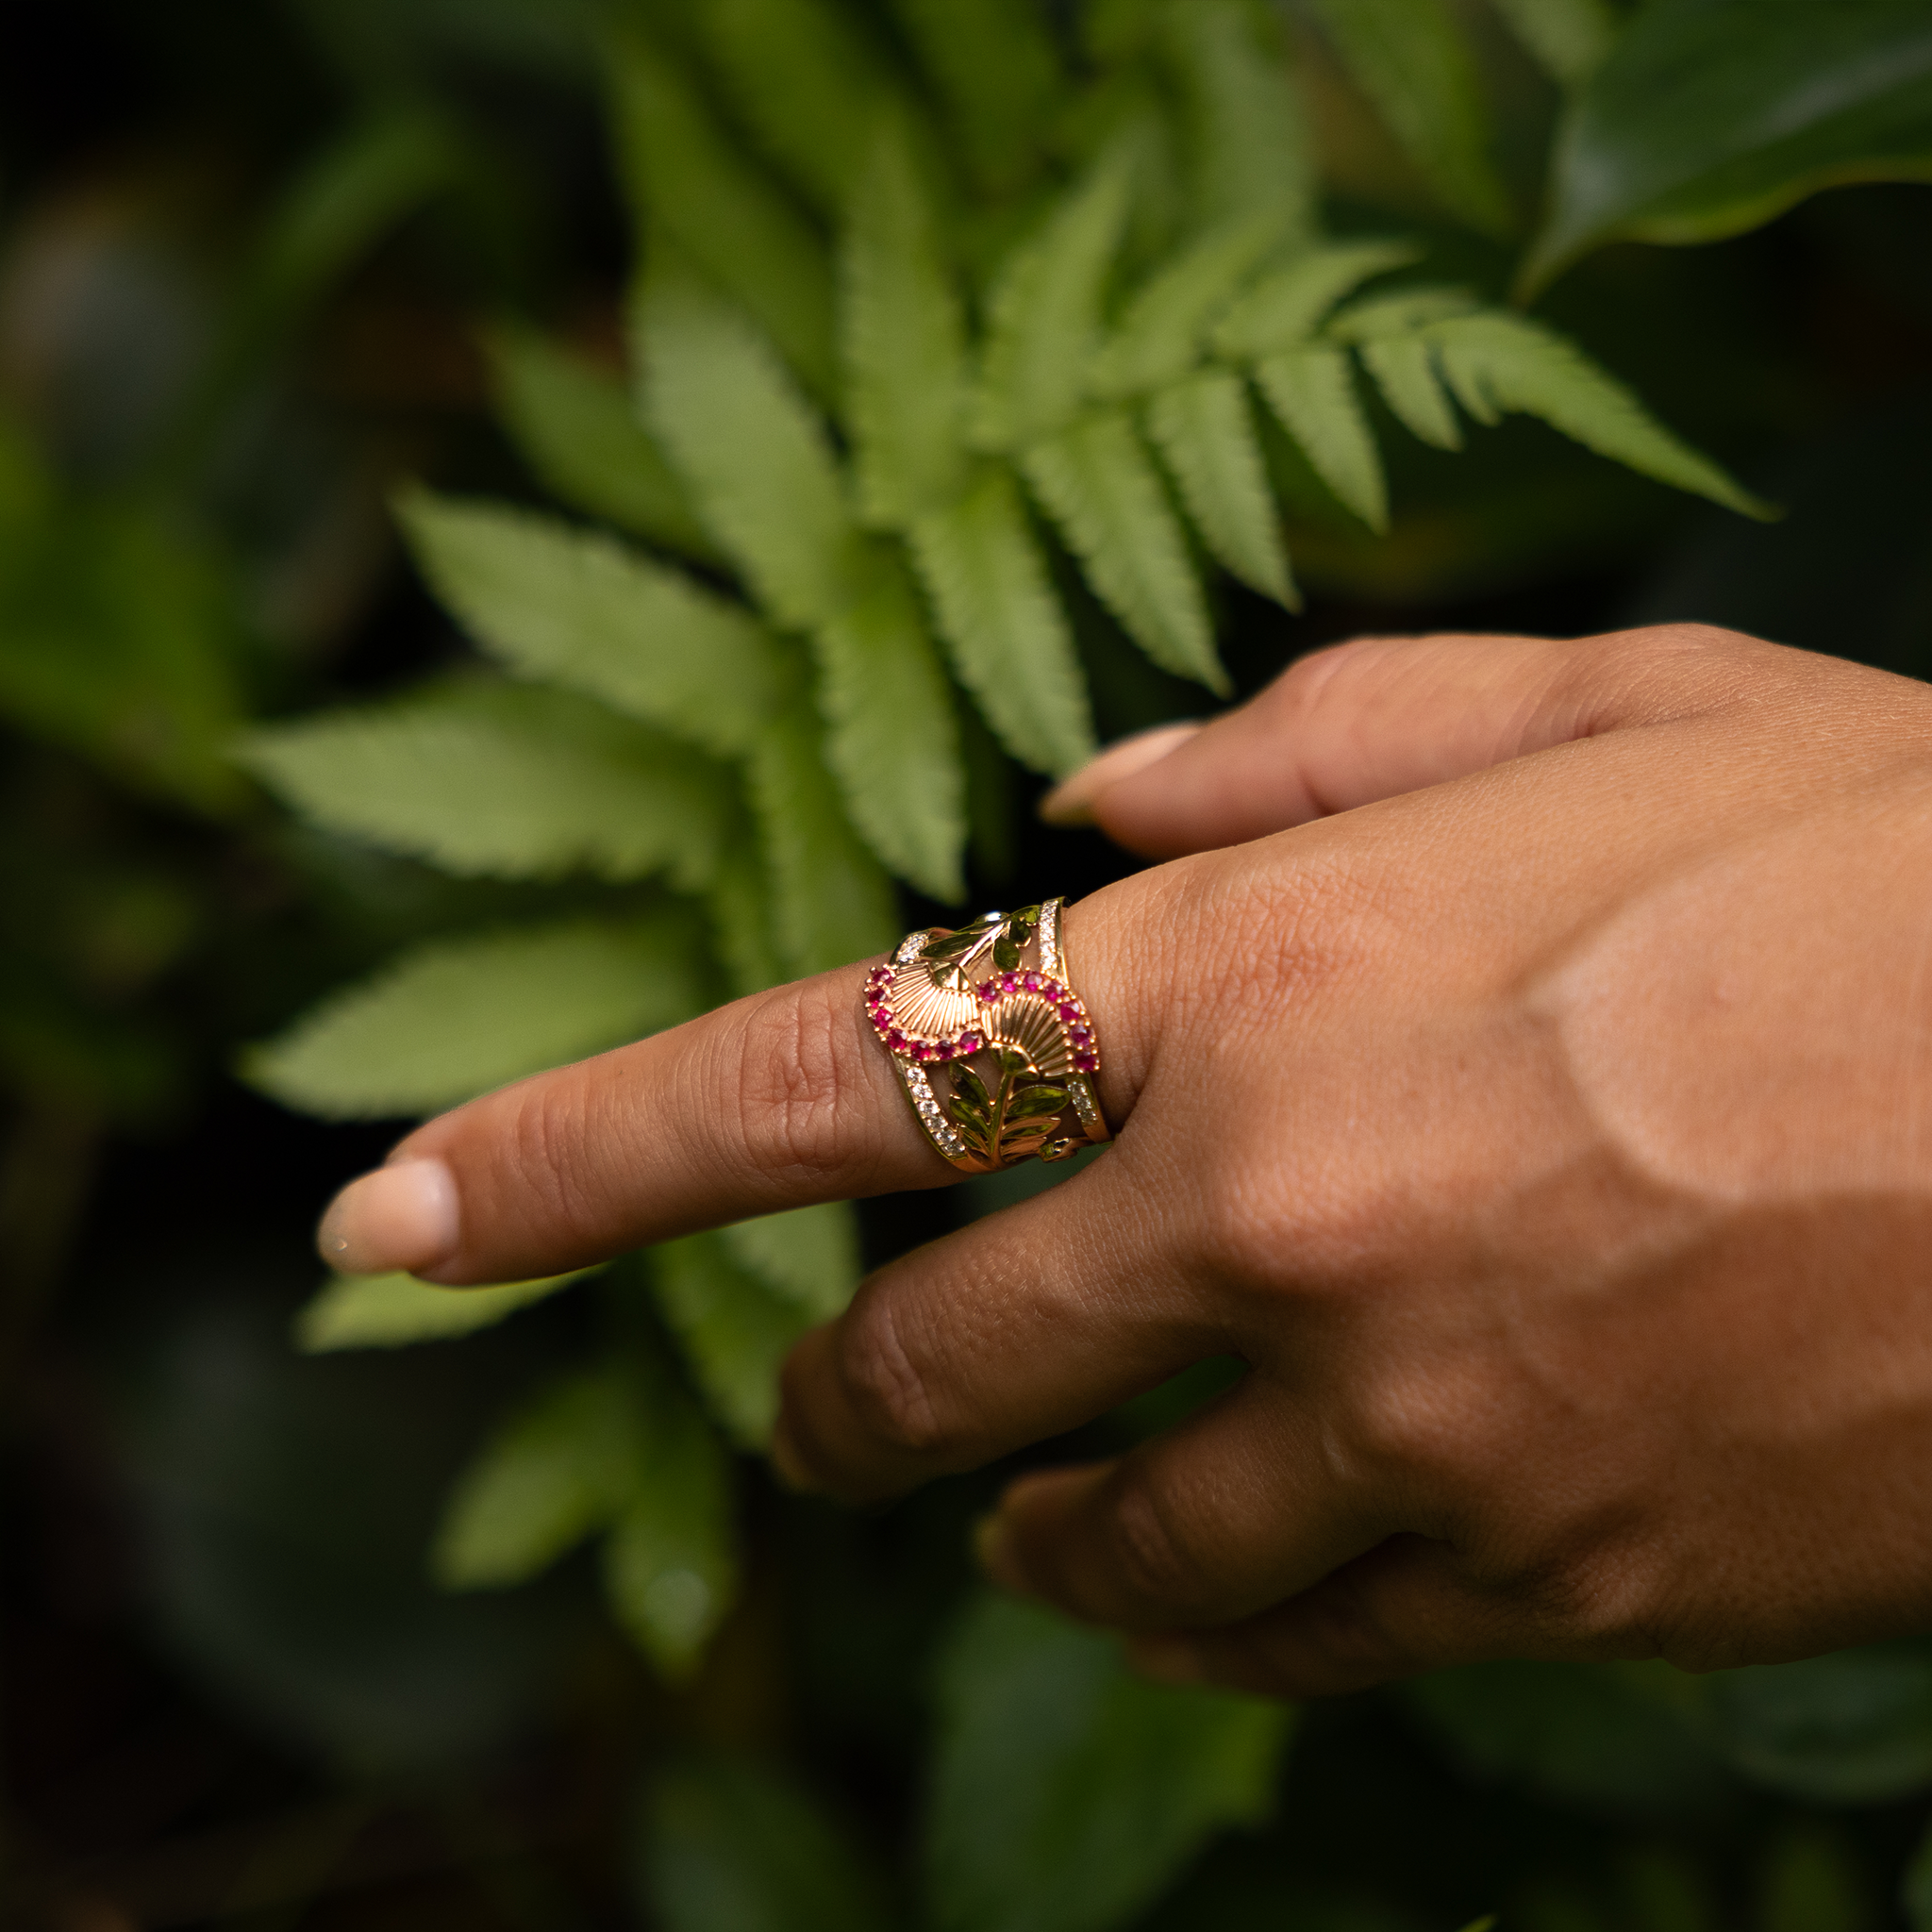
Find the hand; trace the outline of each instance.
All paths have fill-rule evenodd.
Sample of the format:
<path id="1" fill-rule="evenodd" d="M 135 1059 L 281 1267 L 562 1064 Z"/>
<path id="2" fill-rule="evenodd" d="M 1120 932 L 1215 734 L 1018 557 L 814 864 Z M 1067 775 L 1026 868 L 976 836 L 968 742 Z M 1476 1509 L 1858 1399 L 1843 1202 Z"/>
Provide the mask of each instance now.
<path id="1" fill-rule="evenodd" d="M 1507 637 L 1362 641 L 1304 660 L 1252 704 L 1200 730 L 1117 747 L 1062 792 L 1131 849 L 1173 858 L 1073 908 L 1066 928 L 1074 978 L 1098 1024 L 1115 1148 L 1065 1185 L 891 1263 L 789 1363 L 778 1457 L 795 1479 L 850 1498 L 880 1498 L 1074 1426 L 1208 1355 L 1241 1356 L 1248 1375 L 1187 1423 L 1114 1461 L 1027 1476 L 1008 1489 L 984 1544 L 998 1579 L 1137 1638 L 1147 1669 L 1298 1695 L 1482 1657 L 1665 1657 L 1690 1669 L 1779 1660 L 1932 1622 L 1932 691 L 1913 682 L 1713 631 L 1672 627 L 1566 643 Z M 704 1225 L 818 1199 L 945 1183 L 858 1014 L 858 967 L 753 999 L 602 1058 L 519 1084 L 427 1124 L 341 1200 L 325 1233 L 349 1266 L 408 1266 L 451 1284 L 546 1273 Z"/>

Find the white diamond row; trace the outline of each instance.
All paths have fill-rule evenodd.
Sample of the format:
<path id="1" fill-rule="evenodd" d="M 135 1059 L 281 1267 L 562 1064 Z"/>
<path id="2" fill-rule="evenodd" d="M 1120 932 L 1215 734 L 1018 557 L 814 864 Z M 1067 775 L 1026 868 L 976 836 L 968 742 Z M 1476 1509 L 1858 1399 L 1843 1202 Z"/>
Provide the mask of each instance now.
<path id="1" fill-rule="evenodd" d="M 1090 1139 L 1102 1140 L 1108 1138 L 1105 1124 L 1090 1081 L 1083 1076 L 1074 1075 L 1066 1083 L 1074 1108 L 1084 1128 L 1088 1130 Z"/>
<path id="2" fill-rule="evenodd" d="M 1049 900 L 1041 906 L 1037 929 L 1041 969 L 1042 973 L 1057 979 L 1064 977 L 1059 953 L 1058 929 L 1059 904 L 1058 900 Z"/>
<path id="3" fill-rule="evenodd" d="M 920 1067 L 900 1062 L 903 1078 L 925 1130 L 947 1157 L 958 1157 L 968 1152 L 964 1142 L 943 1112 L 926 1073 Z"/>

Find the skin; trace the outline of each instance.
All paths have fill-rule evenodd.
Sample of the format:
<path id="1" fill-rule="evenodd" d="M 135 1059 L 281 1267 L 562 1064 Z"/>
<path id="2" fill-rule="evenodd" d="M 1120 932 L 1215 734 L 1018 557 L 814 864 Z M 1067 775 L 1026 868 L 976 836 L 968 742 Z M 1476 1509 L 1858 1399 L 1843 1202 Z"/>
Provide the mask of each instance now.
<path id="1" fill-rule="evenodd" d="M 1069 1183 L 891 1263 L 791 1357 L 776 1458 L 793 1482 L 854 1500 L 879 1500 L 1070 1428 L 1208 1355 L 1239 1355 L 1251 1372 L 1216 1403 L 1119 1460 L 1028 1475 L 1008 1489 L 981 1545 L 999 1581 L 1134 1637 L 1143 1669 L 1290 1695 L 1324 1694 L 1475 1658 L 1665 1658 L 1690 1670 L 1780 1660 L 1932 1625 L 1932 695 L 1918 683 L 1705 628 L 1667 627 L 1569 642 L 1498 637 L 1361 641 L 1303 660 L 1251 704 L 1201 729 L 1117 747 L 1058 799 L 1158 865 L 1072 908 L 1067 948 L 1105 1050 L 1101 1090 L 1117 1146 Z M 858 1015 L 862 965 L 742 1002 L 671 1033 L 490 1095 L 412 1134 L 381 1179 L 355 1184 L 324 1229 L 338 1257 L 461 1284 L 545 1274 L 646 1241 L 805 1202 L 946 1183 Z"/>

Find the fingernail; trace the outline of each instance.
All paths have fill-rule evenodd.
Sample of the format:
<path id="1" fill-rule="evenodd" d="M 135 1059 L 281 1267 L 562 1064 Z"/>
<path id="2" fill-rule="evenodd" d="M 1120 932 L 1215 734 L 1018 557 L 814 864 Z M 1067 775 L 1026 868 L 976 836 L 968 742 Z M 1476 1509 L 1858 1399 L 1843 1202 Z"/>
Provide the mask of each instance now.
<path id="1" fill-rule="evenodd" d="M 1207 1672 L 1198 1645 L 1187 1638 L 1161 1635 L 1131 1637 L 1126 1641 L 1126 1661 L 1138 1674 L 1156 1682 L 1173 1685 L 1193 1685 L 1206 1681 Z"/>
<path id="2" fill-rule="evenodd" d="M 363 1175 L 341 1191 L 326 1211 L 318 1229 L 317 1247 L 327 1265 L 345 1274 L 418 1273 L 434 1266 L 455 1253 L 458 1235 L 458 1201 L 453 1174 L 445 1163 L 433 1159 L 404 1159 Z"/>
<path id="3" fill-rule="evenodd" d="M 1147 730 L 1115 743 L 1065 778 L 1045 796 L 1039 808 L 1039 817 L 1049 824 L 1068 826 L 1092 824 L 1093 807 L 1104 791 L 1165 758 L 1203 728 L 1201 723 L 1174 723 Z"/>
<path id="4" fill-rule="evenodd" d="M 978 1520 L 972 1532 L 976 1559 L 987 1577 L 998 1587 L 1015 1595 L 1029 1596 L 1035 1593 L 1019 1557 L 1009 1528 L 998 1514 L 990 1514 Z"/>

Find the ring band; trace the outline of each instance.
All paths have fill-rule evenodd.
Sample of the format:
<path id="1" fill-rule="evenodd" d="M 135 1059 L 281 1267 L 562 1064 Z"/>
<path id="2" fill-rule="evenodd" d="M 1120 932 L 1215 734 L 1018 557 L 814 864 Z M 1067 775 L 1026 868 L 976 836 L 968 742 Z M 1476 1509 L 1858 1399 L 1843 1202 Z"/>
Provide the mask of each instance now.
<path id="1" fill-rule="evenodd" d="M 908 933 L 887 962 L 868 974 L 863 997 L 867 1018 L 893 1062 L 924 1132 L 938 1153 L 958 1169 L 974 1174 L 992 1173 L 1033 1158 L 1056 1160 L 1111 1139 L 1091 1083 L 1100 1064 L 1097 1038 L 1086 1008 L 1071 987 L 1059 933 L 1064 900 L 1055 899 L 1008 913 L 993 911 L 958 929 L 932 928 Z"/>

